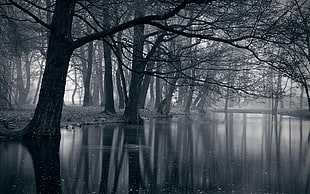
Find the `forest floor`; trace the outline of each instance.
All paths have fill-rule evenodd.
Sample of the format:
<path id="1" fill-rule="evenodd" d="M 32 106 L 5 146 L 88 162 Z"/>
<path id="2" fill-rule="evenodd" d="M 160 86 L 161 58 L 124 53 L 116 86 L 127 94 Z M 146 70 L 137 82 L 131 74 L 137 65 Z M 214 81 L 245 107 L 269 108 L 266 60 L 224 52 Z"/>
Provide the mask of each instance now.
<path id="1" fill-rule="evenodd" d="M 77 125 L 84 124 L 84 125 L 104 123 L 119 123 L 124 122 L 122 118 L 122 112 L 118 112 L 117 114 L 110 114 L 103 112 L 103 107 L 92 107 L 70 106 L 65 106 L 63 109 L 61 124 L 62 128 L 68 125 Z M 9 127 L 13 129 L 21 129 L 25 127 L 30 121 L 34 113 L 35 107 L 34 105 L 26 105 L 28 106 L 19 107 L 12 110 L 0 111 L 0 121 L 4 121 L 10 124 Z M 279 114 L 310 119 L 310 111 L 305 109 L 306 110 L 279 110 Z M 270 110 L 236 109 L 232 109 L 228 111 L 230 112 L 241 113 L 245 112 L 249 113 L 270 113 Z M 145 110 L 140 113 L 142 113 L 142 117 L 146 118 L 150 118 L 155 115 L 151 110 Z M 223 109 L 217 109 L 211 111 L 219 112 L 223 112 Z M 173 112 L 173 115 L 178 114 L 177 112 Z M 4 127 L 0 125 L 0 128 Z"/>
<path id="2" fill-rule="evenodd" d="M 62 114 L 61 127 L 64 127 L 68 125 L 80 125 L 82 124 L 87 125 L 101 123 L 115 123 L 124 122 L 122 119 L 122 113 L 110 114 L 103 112 L 103 107 L 97 106 L 99 107 L 93 107 L 71 106 L 64 106 Z M 32 118 L 34 114 L 35 106 L 31 105 L 26 106 L 18 107 L 11 110 L 0 111 L 0 121 L 3 120 L 7 121 L 12 129 L 21 129 L 25 127 L 29 123 Z"/>

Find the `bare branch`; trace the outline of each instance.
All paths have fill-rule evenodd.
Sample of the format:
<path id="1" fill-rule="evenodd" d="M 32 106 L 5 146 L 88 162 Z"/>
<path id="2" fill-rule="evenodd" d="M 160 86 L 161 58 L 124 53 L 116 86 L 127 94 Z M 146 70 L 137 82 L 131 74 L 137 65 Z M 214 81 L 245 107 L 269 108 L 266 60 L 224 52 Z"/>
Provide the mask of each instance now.
<path id="1" fill-rule="evenodd" d="M 114 27 L 100 32 L 91 34 L 84 37 L 80 38 L 73 42 L 72 46 L 71 44 L 71 49 L 73 50 L 91 41 L 103 38 L 107 36 L 109 36 L 118 32 L 132 27 L 141 24 L 147 24 L 148 22 L 157 20 L 159 21 L 168 19 L 174 16 L 182 10 L 186 5 L 196 3 L 196 4 L 200 4 L 209 3 L 216 0 L 184 0 L 176 7 L 173 10 L 162 15 L 151 15 L 131 20 L 127 22 Z"/>
<path id="2" fill-rule="evenodd" d="M 13 0 L 9 0 L 10 3 L 25 13 L 35 20 L 35 21 L 46 28 L 50 29 L 52 28 L 51 26 L 40 19 L 28 10 L 20 5 L 14 1 Z"/>

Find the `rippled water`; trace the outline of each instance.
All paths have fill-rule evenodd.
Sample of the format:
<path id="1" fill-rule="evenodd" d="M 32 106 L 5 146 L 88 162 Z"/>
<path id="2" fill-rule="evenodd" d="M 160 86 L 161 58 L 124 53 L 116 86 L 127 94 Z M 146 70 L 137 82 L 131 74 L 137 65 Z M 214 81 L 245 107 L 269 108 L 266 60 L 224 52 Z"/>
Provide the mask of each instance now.
<path id="1" fill-rule="evenodd" d="M 231 114 L 214 113 L 206 116 L 181 116 L 167 120 L 154 120 L 146 121 L 144 126 L 126 126 L 121 124 L 96 126 L 85 126 L 71 130 L 62 129 L 62 141 L 0 141 L 0 193 L 65 193 L 229 193 L 310 193 L 310 121 L 295 118 L 279 116 L 275 117 L 265 114 Z"/>

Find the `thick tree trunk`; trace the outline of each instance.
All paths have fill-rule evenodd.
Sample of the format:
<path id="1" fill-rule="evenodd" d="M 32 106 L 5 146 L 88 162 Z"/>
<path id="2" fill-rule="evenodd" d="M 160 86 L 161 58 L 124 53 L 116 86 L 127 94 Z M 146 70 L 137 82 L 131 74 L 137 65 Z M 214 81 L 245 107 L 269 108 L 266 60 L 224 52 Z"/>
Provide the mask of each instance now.
<path id="1" fill-rule="evenodd" d="M 75 3 L 74 0 L 69 1 L 59 0 L 56 3 L 52 24 L 51 25 L 53 29 L 51 30 L 47 55 L 46 66 L 45 68 L 40 91 L 39 99 L 33 118 L 22 132 L 22 135 L 27 138 L 60 138 L 60 124 L 63 105 L 63 99 L 65 91 L 66 79 L 70 58 L 73 51 L 67 47 L 72 43 L 71 36 L 71 29 Z"/>
<path id="2" fill-rule="evenodd" d="M 38 104 L 36 108 L 35 113 L 31 121 L 25 129 L 26 129 L 30 136 L 35 137 L 50 138 L 56 136 L 60 136 L 60 125 L 61 115 L 63 104 L 63 100 L 65 89 L 67 71 L 71 54 L 71 52 L 65 51 L 62 52 L 54 49 L 49 52 L 50 57 L 53 60 L 48 60 L 44 73 Z"/>
<path id="3" fill-rule="evenodd" d="M 105 98 L 105 107 L 104 111 L 110 113 L 115 114 L 114 100 L 113 89 L 113 83 L 112 66 L 112 62 L 111 49 L 107 43 L 105 42 L 103 42 L 104 53 L 105 69 L 104 80 Z"/>
<path id="4" fill-rule="evenodd" d="M 138 111 L 139 105 L 139 95 L 143 78 L 143 73 L 142 73 L 145 69 L 146 64 L 144 61 L 143 57 L 144 35 L 144 25 L 139 25 L 134 27 L 134 31 L 133 54 L 132 73 L 130 86 L 129 93 L 128 102 L 126 105 L 126 107 L 123 115 L 125 120 L 128 124 L 141 124 L 144 122 L 143 121 L 139 115 Z M 135 11 L 135 18 L 139 18 L 139 17 L 143 16 L 143 11 L 142 2 L 136 2 L 137 8 Z"/>

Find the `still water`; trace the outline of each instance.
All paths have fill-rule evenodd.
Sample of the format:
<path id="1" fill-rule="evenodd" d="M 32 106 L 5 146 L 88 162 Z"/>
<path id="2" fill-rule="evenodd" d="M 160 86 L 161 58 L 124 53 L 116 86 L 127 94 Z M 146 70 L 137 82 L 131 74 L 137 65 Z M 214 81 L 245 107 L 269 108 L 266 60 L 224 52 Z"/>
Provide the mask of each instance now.
<path id="1" fill-rule="evenodd" d="M 122 124 L 108 125 L 86 126 L 72 130 L 62 129 L 62 141 L 0 141 L 0 193 L 6 194 L 17 193 L 124 193 L 293 193 L 310 194 L 310 121 L 296 118 L 263 114 L 212 113 L 206 116 L 181 116 L 167 120 L 154 120 L 146 121 L 144 126 L 126 126 Z"/>

